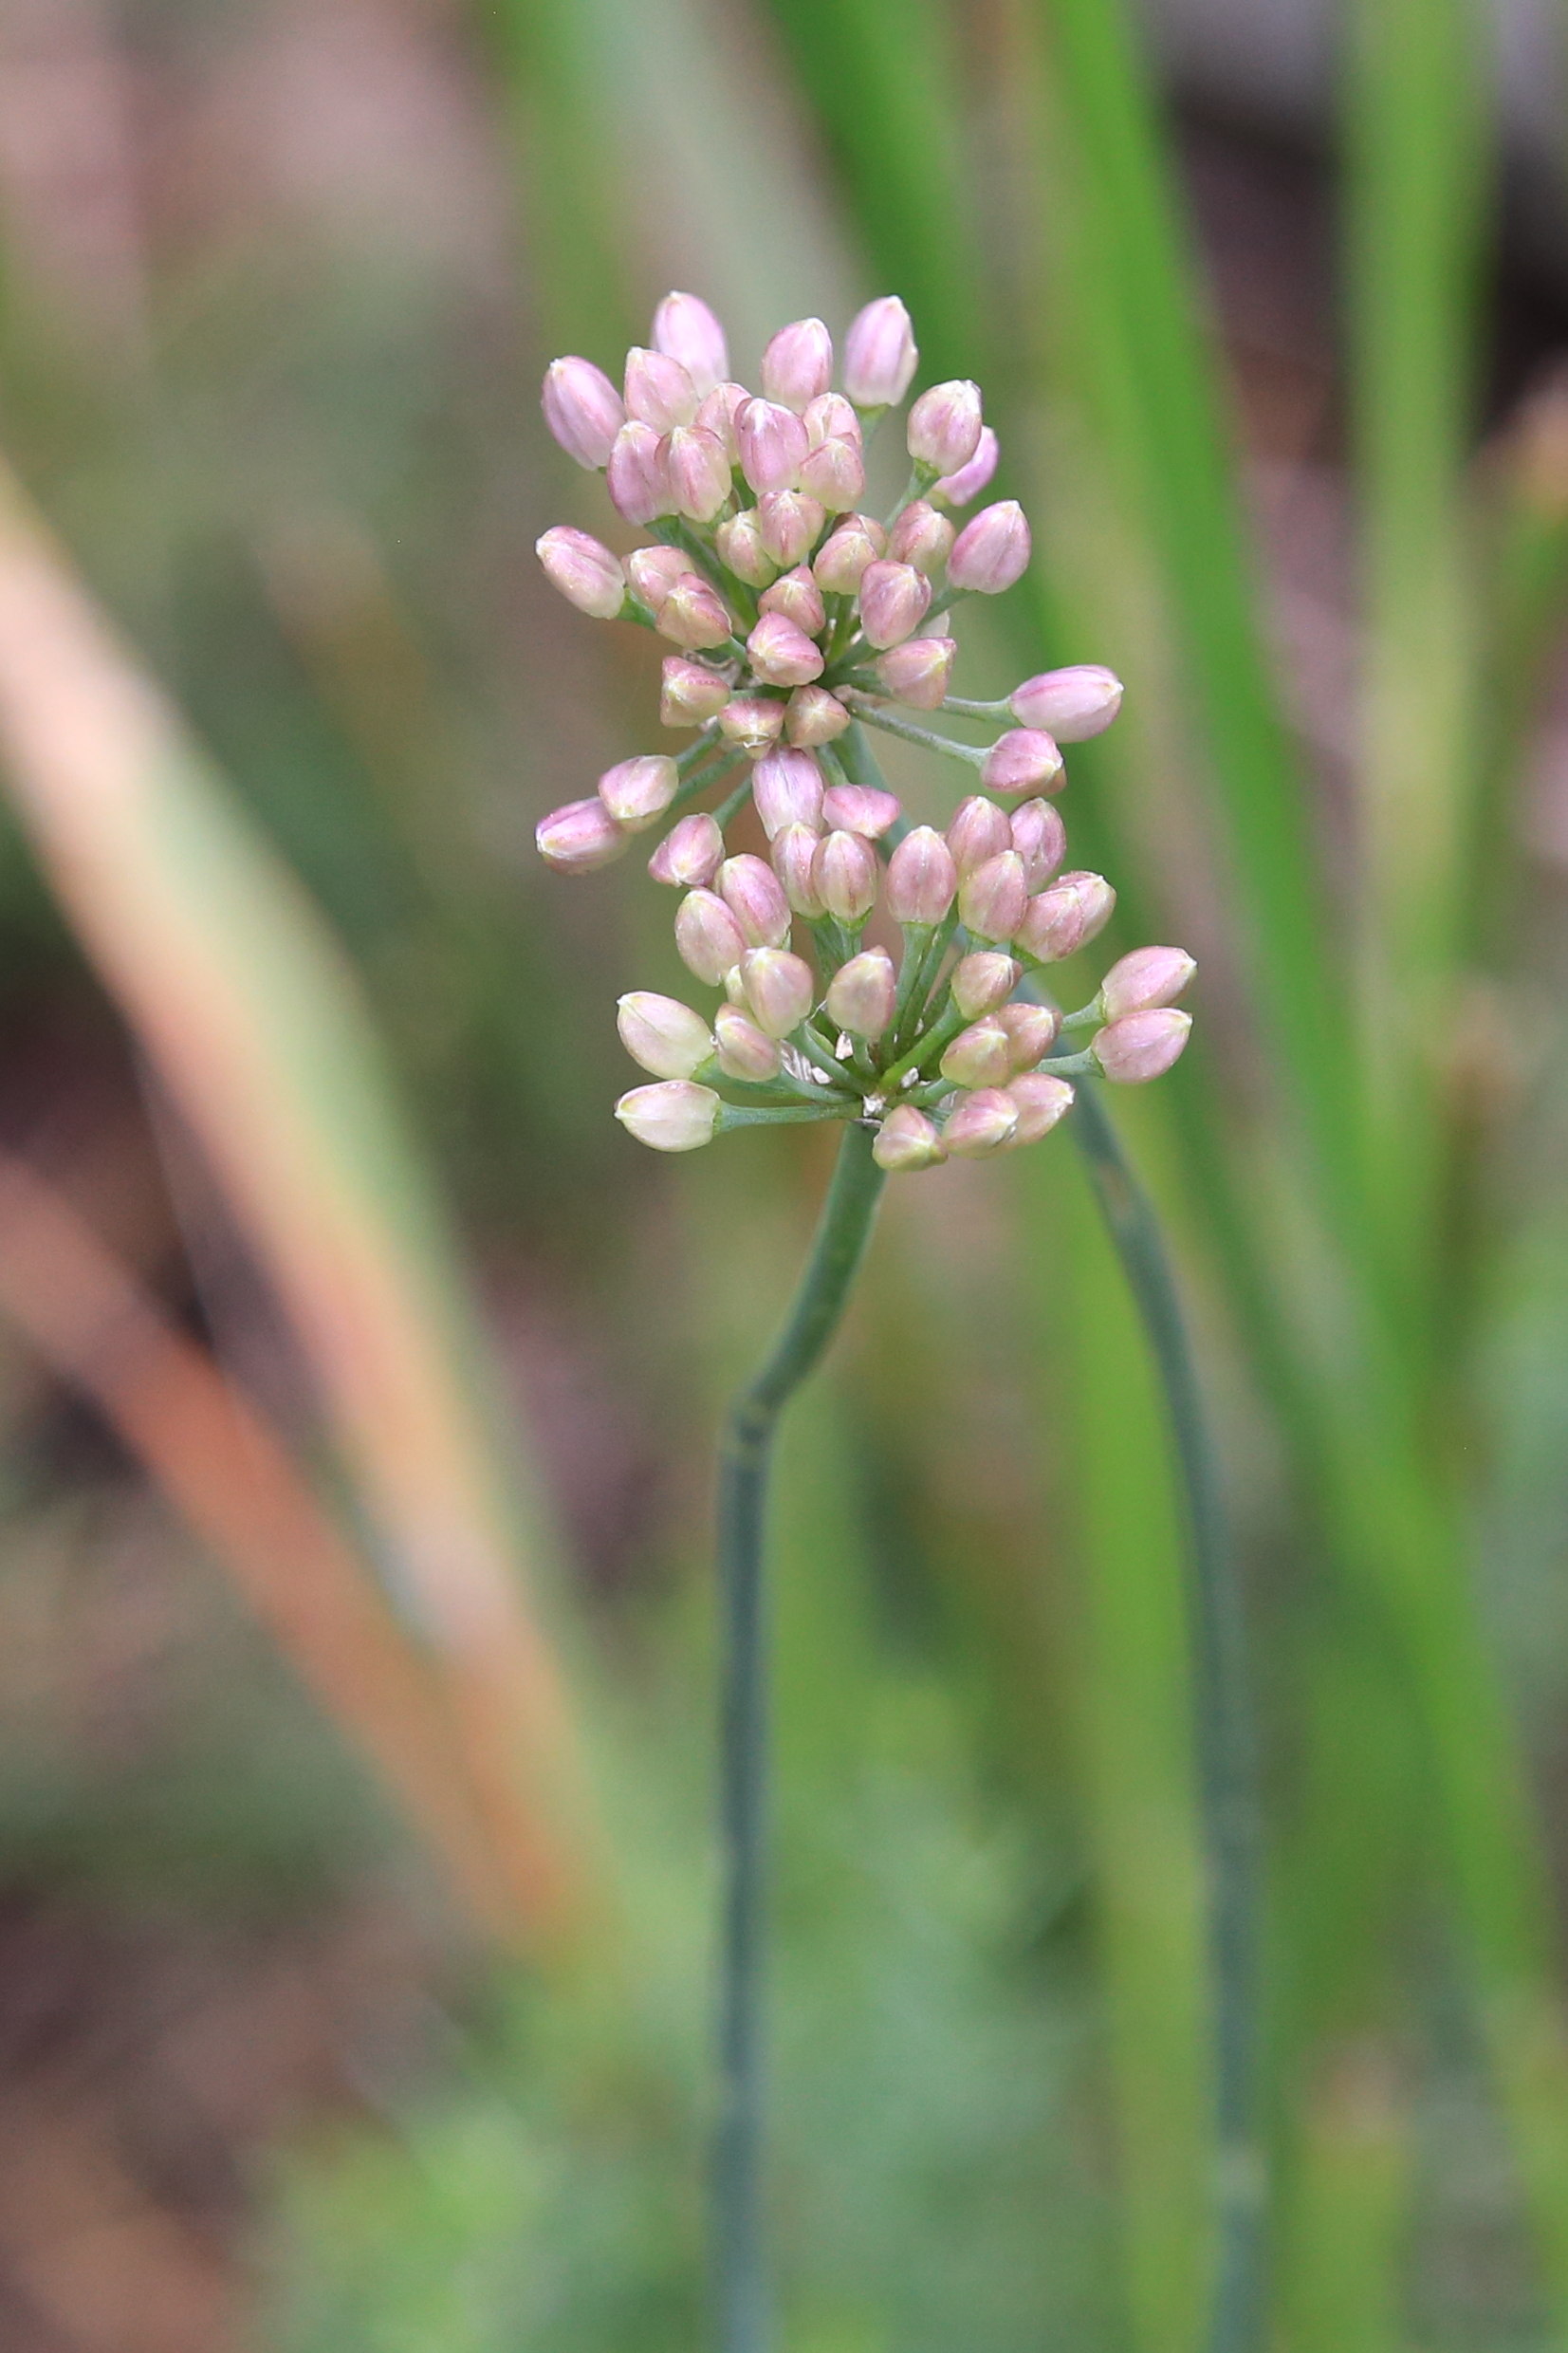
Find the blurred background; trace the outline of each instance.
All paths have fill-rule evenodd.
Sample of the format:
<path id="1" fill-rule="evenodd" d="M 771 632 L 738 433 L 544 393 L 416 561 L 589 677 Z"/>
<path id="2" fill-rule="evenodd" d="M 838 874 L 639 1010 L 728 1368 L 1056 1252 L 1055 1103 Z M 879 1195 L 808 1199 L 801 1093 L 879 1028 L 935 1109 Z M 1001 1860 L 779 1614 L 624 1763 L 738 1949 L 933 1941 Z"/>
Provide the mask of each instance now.
<path id="1" fill-rule="evenodd" d="M 1175 938 L 1199 954 L 1199 1047 L 1163 1087 L 1113 1107 L 1174 1237 L 1248 1584 L 1269 1811 L 1267 2101 L 1275 2180 L 1273 2342 L 1301 2353 L 1568 2343 L 1568 2061 L 1559 1898 L 1568 1865 L 1568 136 L 1559 11 L 1536 0 L 2 0 L 0 54 L 0 2341 L 9 2353 L 683 2353 L 699 2340 L 712 1881 L 709 1475 L 717 1410 L 787 1297 L 825 1174 L 812 1131 L 663 1162 L 616 1127 L 618 992 L 679 984 L 665 903 L 637 862 L 568 883 L 534 861 L 534 823 L 655 733 L 655 651 L 560 606 L 531 555 L 552 521 L 608 530 L 609 508 L 543 431 L 537 382 L 561 350 L 611 369 L 673 285 L 715 303 L 746 376 L 773 324 L 896 289 L 913 311 L 925 380 L 973 374 L 1037 536 L 1032 581 L 959 629 L 968 695 L 1061 660 L 1109 661 L 1129 686 L 1124 719 L 1069 760 L 1073 851 L 1122 890 L 1114 947 Z M 775 2202 L 791 2353 L 1185 2353 L 1204 2304 L 1208 2043 L 1178 1495 L 1144 1343 L 1065 1133 L 1035 1154 L 894 1185 L 852 1327 L 790 1429 L 780 1488 Z M 895 779 L 927 816 L 947 787 L 915 765 Z"/>

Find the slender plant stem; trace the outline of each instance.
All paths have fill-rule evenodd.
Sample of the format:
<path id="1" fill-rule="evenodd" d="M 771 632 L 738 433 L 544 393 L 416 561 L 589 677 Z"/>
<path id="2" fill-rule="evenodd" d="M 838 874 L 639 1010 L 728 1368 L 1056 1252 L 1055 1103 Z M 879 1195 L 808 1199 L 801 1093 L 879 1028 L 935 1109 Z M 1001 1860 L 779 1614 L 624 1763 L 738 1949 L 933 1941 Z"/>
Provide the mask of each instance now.
<path id="1" fill-rule="evenodd" d="M 713 2172 L 714 2269 L 720 2353 L 766 2353 L 772 2331 L 763 2212 L 763 1964 L 768 1763 L 767 1652 L 764 1572 L 766 1505 L 773 1444 L 782 1409 L 817 1364 L 836 1330 L 867 1243 L 885 1176 L 872 1158 L 873 1130 L 858 1123 L 846 1130 L 806 1270 L 774 1347 L 730 1408 L 721 1450 L 718 1494 L 718 1558 L 723 1633 L 722 1820 L 726 1875 L 721 1965 L 720 2038 L 721 2103 Z"/>

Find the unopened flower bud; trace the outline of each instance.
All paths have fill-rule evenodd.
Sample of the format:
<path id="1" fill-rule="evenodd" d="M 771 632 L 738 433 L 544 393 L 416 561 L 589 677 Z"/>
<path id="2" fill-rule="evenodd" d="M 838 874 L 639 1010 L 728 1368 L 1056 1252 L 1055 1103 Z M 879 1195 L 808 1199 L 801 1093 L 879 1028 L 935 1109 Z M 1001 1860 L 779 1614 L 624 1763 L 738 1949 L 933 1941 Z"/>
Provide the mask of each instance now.
<path id="1" fill-rule="evenodd" d="M 1075 1099 L 1072 1084 L 1049 1073 L 1032 1072 L 1011 1080 L 1005 1091 L 1019 1109 L 1019 1120 L 1009 1142 L 1017 1147 L 1040 1139 L 1071 1109 Z"/>
<path id="2" fill-rule="evenodd" d="M 717 716 L 729 700 L 729 689 L 726 681 L 707 666 L 672 656 L 662 663 L 660 708 L 661 724 L 671 727 L 699 726 Z"/>
<path id="3" fill-rule="evenodd" d="M 629 833 L 616 822 L 598 795 L 570 803 L 549 813 L 536 827 L 535 842 L 541 857 L 557 871 L 567 873 L 586 872 L 603 866 L 621 855 L 629 844 Z"/>
<path id="4" fill-rule="evenodd" d="M 766 398 L 801 413 L 817 398 L 827 391 L 833 373 L 833 344 L 826 325 L 818 318 L 808 318 L 781 327 L 768 342 L 761 360 L 761 380 Z"/>
<path id="5" fill-rule="evenodd" d="M 927 825 L 913 828 L 894 849 L 889 860 L 886 881 L 887 904 L 895 919 L 904 925 L 935 925 L 947 916 L 957 891 L 958 871 L 951 850 L 939 833 Z"/>
<path id="6" fill-rule="evenodd" d="M 625 603 L 626 577 L 620 562 L 597 538 L 569 527 L 552 527 L 536 541 L 536 552 L 550 584 L 579 610 L 594 618 L 615 619 Z"/>
<path id="7" fill-rule="evenodd" d="M 851 714 L 836 696 L 819 686 L 802 686 L 791 695 L 785 710 L 785 732 L 790 744 L 806 749 L 835 740 L 851 726 Z"/>
<path id="8" fill-rule="evenodd" d="M 679 549 L 662 545 L 636 548 L 627 559 L 625 567 L 635 593 L 651 613 L 655 615 L 676 583 L 691 571 L 691 560 Z"/>
<path id="9" fill-rule="evenodd" d="M 815 860 L 821 838 L 813 827 L 803 823 L 792 823 L 784 826 L 772 841 L 770 851 L 771 861 L 794 913 L 808 920 L 818 920 L 826 911 L 815 876 Z"/>
<path id="10" fill-rule="evenodd" d="M 1013 809 L 1009 822 L 1011 843 L 1024 860 L 1026 883 L 1031 893 L 1041 890 L 1056 871 L 1066 852 L 1066 829 L 1059 810 L 1046 800 L 1032 799 Z"/>
<path id="11" fill-rule="evenodd" d="M 655 621 L 658 633 L 692 651 L 711 650 L 728 643 L 732 632 L 732 621 L 724 603 L 712 586 L 697 573 L 688 571 L 678 579 L 658 608 Z"/>
<path id="12" fill-rule="evenodd" d="M 861 446 L 862 431 L 859 418 L 853 405 L 840 394 L 828 392 L 813 400 L 803 414 L 811 448 L 816 449 L 828 440 L 838 439 L 849 441 L 858 449 Z"/>
<path id="13" fill-rule="evenodd" d="M 708 393 L 699 405 L 694 422 L 702 429 L 710 433 L 719 440 L 732 468 L 739 465 L 739 445 L 736 425 L 738 411 L 752 397 L 744 385 L 729 380 L 720 383 Z"/>
<path id="14" fill-rule="evenodd" d="M 729 1078 L 763 1084 L 779 1075 L 782 1062 L 778 1047 L 738 1004 L 727 1003 L 719 1007 L 713 1019 L 719 1067 Z"/>
<path id="15" fill-rule="evenodd" d="M 747 853 L 727 859 L 718 870 L 717 886 L 750 947 L 783 947 L 788 942 L 791 927 L 791 912 L 784 890 L 775 873 L 764 860 Z"/>
<path id="16" fill-rule="evenodd" d="M 727 703 L 718 719 L 719 732 L 726 740 L 733 743 L 749 756 L 758 757 L 776 742 L 783 732 L 785 707 L 781 701 L 760 697 L 734 697 Z"/>
<path id="17" fill-rule="evenodd" d="M 747 637 L 747 647 L 753 672 L 766 683 L 790 687 L 810 683 L 821 675 L 825 659 L 820 647 L 786 615 L 776 611 L 763 614 Z"/>
<path id="18" fill-rule="evenodd" d="M 1114 908 L 1116 894 L 1104 878 L 1087 873 L 1069 873 L 1030 899 L 1015 941 L 1024 955 L 1039 963 L 1059 961 L 1074 954 L 1102 930 Z"/>
<path id="19" fill-rule="evenodd" d="M 618 1029 L 622 1043 L 633 1059 L 658 1078 L 690 1079 L 711 1057 L 715 1049 L 715 1038 L 700 1015 L 678 1001 L 653 991 L 636 991 L 620 996 L 618 1006 Z"/>
<path id="20" fill-rule="evenodd" d="M 983 862 L 961 880 L 959 894 L 960 921 L 976 938 L 1003 943 L 1013 936 L 1023 919 L 1028 899 L 1022 859 L 1009 848 Z"/>
<path id="21" fill-rule="evenodd" d="M 882 651 L 911 637 L 924 618 L 932 597 L 931 582 L 910 565 L 884 559 L 869 565 L 862 576 L 858 593 L 861 625 L 868 642 Z"/>
<path id="22" fill-rule="evenodd" d="M 914 1173 L 942 1162 L 948 1155 L 936 1123 L 912 1104 L 899 1104 L 883 1121 L 873 1142 L 873 1158 L 888 1172 Z"/>
<path id="23" fill-rule="evenodd" d="M 823 627 L 825 616 L 821 593 L 809 569 L 803 564 L 786 573 L 765 591 L 758 602 L 762 613 L 782 613 L 809 638 L 815 637 Z"/>
<path id="24" fill-rule="evenodd" d="M 636 1139 L 656 1150 L 675 1153 L 698 1148 L 713 1139 L 722 1108 L 722 1098 L 710 1088 L 678 1080 L 635 1088 L 618 1099 L 615 1115 Z"/>
<path id="25" fill-rule="evenodd" d="M 724 838 L 715 819 L 709 812 L 695 812 L 681 818 L 659 844 L 649 862 L 649 873 L 655 881 L 687 889 L 710 884 L 724 856 Z"/>
<path id="26" fill-rule="evenodd" d="M 735 918 L 722 898 L 705 887 L 689 891 L 676 913 L 674 927 L 676 946 L 682 960 L 697 978 L 710 986 L 719 986 L 747 952 L 747 942 Z"/>
<path id="27" fill-rule="evenodd" d="M 967 506 L 987 486 L 995 473 L 999 458 L 999 444 L 994 431 L 987 426 L 983 428 L 973 455 L 966 466 L 933 483 L 929 493 L 931 499 L 954 508 Z"/>
<path id="28" fill-rule="evenodd" d="M 594 363 L 582 358 L 569 357 L 553 361 L 544 379 L 542 404 L 547 428 L 563 449 L 585 469 L 603 469 L 625 418 L 622 401 L 611 380 Z"/>
<path id="29" fill-rule="evenodd" d="M 710 307 L 697 296 L 673 290 L 659 303 L 654 316 L 652 338 L 655 350 L 681 362 L 699 396 L 708 395 L 729 376 L 729 361 L 726 337 L 722 324 Z"/>
<path id="30" fill-rule="evenodd" d="M 1010 1093 L 993 1085 L 962 1097 L 946 1121 L 941 1138 L 949 1154 L 962 1158 L 983 1158 L 1002 1149 L 1012 1140 L 1020 1121 L 1020 1106 Z"/>
<path id="31" fill-rule="evenodd" d="M 829 984 L 825 1001 L 827 1014 L 839 1029 L 865 1040 L 880 1039 L 892 1022 L 896 999 L 896 981 L 892 959 L 882 948 L 874 948 L 857 954 L 841 966 Z"/>
<path id="32" fill-rule="evenodd" d="M 914 373 L 918 356 L 908 309 L 898 296 L 885 296 L 867 305 L 856 315 L 845 339 L 843 374 L 846 395 L 860 409 L 881 409 L 901 402 Z"/>
<path id="33" fill-rule="evenodd" d="M 625 407 L 629 417 L 652 428 L 658 436 L 668 435 L 674 427 L 691 425 L 695 417 L 699 396 L 690 374 L 678 360 L 658 351 L 634 345 L 627 353 L 624 387 Z"/>
<path id="34" fill-rule="evenodd" d="M 751 398 L 736 412 L 735 429 L 741 467 L 747 482 L 759 494 L 789 488 L 793 484 L 809 445 L 804 422 L 790 408 L 764 399 Z"/>
<path id="35" fill-rule="evenodd" d="M 662 437 L 649 425 L 635 420 L 624 425 L 617 436 L 607 461 L 606 486 L 611 501 L 625 521 L 641 527 L 671 511 L 672 499 Z"/>
<path id="36" fill-rule="evenodd" d="M 1047 791 L 1057 788 L 1064 782 L 1064 766 L 1053 738 L 1042 731 L 1020 728 L 1006 731 L 987 750 L 979 774 L 987 790 L 1007 794 Z"/>
<path id="37" fill-rule="evenodd" d="M 1125 1015 L 1169 1006 L 1182 993 L 1197 969 L 1195 961 L 1186 951 L 1171 947 L 1153 946 L 1136 950 L 1119 959 L 1107 973 L 1101 987 L 1100 1001 L 1106 1021 L 1115 1023 Z"/>
<path id="38" fill-rule="evenodd" d="M 829 828 L 849 831 L 873 841 L 879 839 L 897 822 L 902 806 L 895 794 L 878 788 L 856 785 L 832 786 L 825 791 L 822 807 L 823 822 Z"/>
<path id="39" fill-rule="evenodd" d="M 784 1039 L 807 1018 L 815 1003 L 816 986 L 811 968 L 802 958 L 784 949 L 766 947 L 749 951 L 742 959 L 740 970 L 746 1003 L 760 1028 L 773 1039 Z"/>
<path id="40" fill-rule="evenodd" d="M 950 637 L 914 637 L 882 654 L 875 664 L 879 683 L 890 696 L 913 709 L 938 710 L 947 696 L 957 645 Z"/>
<path id="41" fill-rule="evenodd" d="M 1025 571 L 1031 555 L 1031 534 L 1023 510 L 1017 501 L 1003 501 L 986 509 L 967 525 L 953 545 L 948 563 L 948 580 L 951 587 L 986 594 L 998 594 L 1011 587 Z"/>
<path id="42" fill-rule="evenodd" d="M 711 522 L 731 493 L 731 468 L 720 438 L 697 426 L 674 428 L 668 436 L 666 466 L 673 511 L 694 522 Z"/>
<path id="43" fill-rule="evenodd" d="M 1046 729 L 1060 743 L 1088 740 L 1107 729 L 1119 712 L 1123 694 L 1122 684 L 1110 670 L 1098 665 L 1076 665 L 1038 675 L 1024 682 L 1009 698 L 1011 712 L 1026 727 Z"/>
<path id="44" fill-rule="evenodd" d="M 912 565 L 930 578 L 942 567 L 954 545 L 954 526 L 926 501 L 916 500 L 907 506 L 895 520 L 889 536 L 888 553 L 894 560 Z"/>
<path id="45" fill-rule="evenodd" d="M 1180 1009 L 1167 1007 L 1127 1014 L 1095 1034 L 1090 1048 L 1107 1079 L 1121 1084 L 1141 1084 L 1164 1074 L 1184 1051 L 1191 1028 L 1191 1017 Z"/>
<path id="46" fill-rule="evenodd" d="M 847 927 L 856 928 L 865 920 L 876 899 L 878 875 L 876 854 L 869 843 L 857 834 L 841 830 L 827 834 L 818 846 L 813 877 L 827 912 Z"/>
<path id="47" fill-rule="evenodd" d="M 757 510 L 749 508 L 715 527 L 715 545 L 720 560 L 735 576 L 753 588 L 765 588 L 774 580 L 778 567 L 764 544 Z"/>
<path id="48" fill-rule="evenodd" d="M 908 418 L 907 446 L 913 461 L 940 476 L 950 475 L 966 466 L 976 453 L 982 428 L 982 397 L 978 386 L 970 380 L 956 380 L 933 386 L 914 401 Z"/>
<path id="49" fill-rule="evenodd" d="M 843 436 L 833 436 L 809 450 L 799 470 L 799 485 L 829 512 L 841 512 L 855 509 L 866 489 L 865 461 L 858 442 Z"/>
<path id="50" fill-rule="evenodd" d="M 759 534 L 764 547 L 782 567 L 793 567 L 808 555 L 823 527 L 826 511 L 818 500 L 795 490 L 783 489 L 762 494 L 757 509 Z"/>
<path id="51" fill-rule="evenodd" d="M 975 951 L 962 957 L 951 973 L 950 990 L 953 1004 L 968 1022 L 1004 1007 L 1022 975 L 1022 967 L 1014 958 L 1000 951 Z"/>
<path id="52" fill-rule="evenodd" d="M 753 800 L 766 835 L 772 841 L 787 825 L 799 822 L 818 830 L 821 819 L 823 786 L 821 769 L 809 752 L 791 748 L 772 750 L 758 762 L 752 780 Z"/>
<path id="53" fill-rule="evenodd" d="M 949 1044 L 941 1057 L 940 1069 L 943 1077 L 970 1089 L 1003 1084 L 1014 1068 L 1007 1032 L 993 1012 L 972 1023 Z"/>
<path id="54" fill-rule="evenodd" d="M 598 790 L 600 801 L 618 824 L 628 831 L 640 831 L 655 822 L 668 806 L 678 787 L 679 774 L 676 762 L 666 755 L 636 755 L 616 764 L 600 777 Z"/>
<path id="55" fill-rule="evenodd" d="M 1060 1032 L 1060 1016 L 1054 1008 L 1026 1002 L 1003 1004 L 995 1015 L 1008 1037 L 1013 1073 L 1031 1070 L 1052 1047 Z"/>
<path id="56" fill-rule="evenodd" d="M 1011 832 L 1006 814 L 982 794 L 967 797 L 957 807 L 947 828 L 947 840 L 961 877 L 967 874 L 985 861 L 1012 846 Z"/>
<path id="57" fill-rule="evenodd" d="M 811 569 L 825 593 L 856 594 L 868 566 L 877 560 L 885 545 L 885 535 L 872 533 L 859 514 L 841 520 L 815 558 Z"/>

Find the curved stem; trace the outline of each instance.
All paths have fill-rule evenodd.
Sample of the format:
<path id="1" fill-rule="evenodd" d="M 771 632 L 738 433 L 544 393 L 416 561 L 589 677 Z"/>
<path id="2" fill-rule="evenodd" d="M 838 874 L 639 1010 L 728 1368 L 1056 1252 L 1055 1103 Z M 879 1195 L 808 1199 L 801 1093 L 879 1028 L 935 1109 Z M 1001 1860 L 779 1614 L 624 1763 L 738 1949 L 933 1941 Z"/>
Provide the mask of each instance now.
<path id="1" fill-rule="evenodd" d="M 718 1494 L 718 1556 L 723 1630 L 722 1821 L 726 1872 L 720 2018 L 721 2104 L 713 2173 L 714 2269 L 720 2353 L 765 2353 L 772 2331 L 762 2202 L 762 1973 L 766 1872 L 767 1751 L 766 1638 L 763 1557 L 767 1484 L 774 1438 L 783 1408 L 820 1360 L 835 1332 L 868 1240 L 885 1175 L 872 1158 L 873 1130 L 857 1123 L 844 1137 L 808 1264 L 782 1331 L 766 1360 L 730 1408 L 721 1451 Z"/>

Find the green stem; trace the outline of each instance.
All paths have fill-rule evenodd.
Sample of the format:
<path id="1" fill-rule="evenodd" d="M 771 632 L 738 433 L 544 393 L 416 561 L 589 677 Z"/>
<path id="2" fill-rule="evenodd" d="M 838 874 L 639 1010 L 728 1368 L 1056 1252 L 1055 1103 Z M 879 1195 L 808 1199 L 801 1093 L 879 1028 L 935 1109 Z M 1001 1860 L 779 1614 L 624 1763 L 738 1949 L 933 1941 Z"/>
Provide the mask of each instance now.
<path id="1" fill-rule="evenodd" d="M 865 724 L 931 750 L 947 755 L 965 765 L 977 768 L 983 764 L 987 753 L 982 749 L 962 745 L 932 731 L 902 718 L 885 705 L 875 703 L 857 690 L 845 689 L 841 699 Z"/>
<path id="2" fill-rule="evenodd" d="M 822 1356 L 836 1329 L 866 1246 L 885 1176 L 872 1158 L 873 1130 L 857 1123 L 844 1136 L 810 1259 L 786 1321 L 769 1355 L 730 1408 L 721 1452 L 718 1500 L 718 1560 L 723 1619 L 722 1821 L 726 1865 L 720 2031 L 721 2108 L 713 2172 L 714 2264 L 720 2353 L 766 2353 L 771 2335 L 771 2300 L 766 2259 L 763 2211 L 763 1950 L 766 1876 L 767 1740 L 766 1640 L 763 1553 L 767 1484 L 774 1438 L 782 1410 Z"/>

